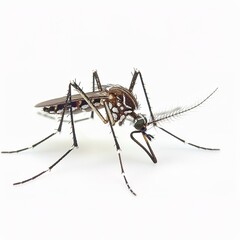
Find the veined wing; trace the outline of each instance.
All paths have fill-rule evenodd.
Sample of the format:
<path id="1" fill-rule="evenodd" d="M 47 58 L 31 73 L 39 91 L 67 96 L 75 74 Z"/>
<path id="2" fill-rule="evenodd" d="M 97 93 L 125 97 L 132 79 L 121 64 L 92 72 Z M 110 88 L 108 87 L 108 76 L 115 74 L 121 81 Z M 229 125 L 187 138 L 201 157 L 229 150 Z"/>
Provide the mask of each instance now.
<path id="1" fill-rule="evenodd" d="M 66 96 L 64 97 L 62 97 L 49 100 L 38 103 L 35 107 L 45 107 L 57 105 L 62 104 L 64 104 L 66 100 Z M 104 99 L 108 98 L 109 95 L 108 92 L 104 91 L 96 91 L 94 92 L 90 92 L 86 93 L 89 99 Z M 72 98 L 72 102 L 79 101 L 83 100 L 82 96 L 79 94 L 75 94 L 71 96 Z"/>

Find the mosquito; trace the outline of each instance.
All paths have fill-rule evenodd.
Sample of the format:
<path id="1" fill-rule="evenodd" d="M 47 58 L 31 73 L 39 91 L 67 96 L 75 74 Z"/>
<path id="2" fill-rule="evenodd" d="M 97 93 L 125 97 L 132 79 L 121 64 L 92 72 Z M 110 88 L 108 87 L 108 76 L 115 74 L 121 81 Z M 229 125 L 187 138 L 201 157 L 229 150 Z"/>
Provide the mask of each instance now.
<path id="1" fill-rule="evenodd" d="M 153 163 L 157 163 L 157 159 L 150 144 L 154 137 L 151 134 L 147 133 L 147 129 L 152 126 L 161 130 L 182 142 L 189 145 L 200 149 L 216 151 L 220 149 L 216 148 L 209 148 L 200 146 L 186 141 L 170 132 L 161 126 L 160 123 L 168 119 L 176 117 L 196 108 L 201 105 L 211 97 L 217 90 L 217 88 L 203 100 L 189 107 L 179 107 L 169 111 L 156 114 L 153 114 L 141 72 L 137 70 L 134 70 L 129 88 L 127 88 L 114 84 L 102 85 L 99 77 L 97 71 L 93 71 L 92 84 L 92 92 L 84 92 L 76 81 L 71 81 L 68 86 L 68 91 L 66 96 L 45 101 L 37 104 L 35 107 L 41 108 L 48 114 L 60 114 L 60 121 L 57 130 L 38 142 L 29 147 L 27 147 L 12 151 L 2 151 L 2 153 L 16 153 L 28 150 L 37 146 L 49 139 L 62 130 L 65 115 L 69 113 L 72 131 L 73 141 L 73 145 L 55 162 L 45 170 L 25 180 L 14 183 L 13 185 L 23 184 L 39 177 L 45 173 L 51 170 L 71 152 L 72 152 L 74 148 L 78 147 L 78 143 L 75 130 L 75 126 L 74 115 L 78 113 L 87 112 L 91 113 L 90 117 L 82 119 L 80 119 L 81 121 L 93 118 L 95 113 L 101 120 L 105 124 L 109 124 L 115 145 L 122 176 L 129 191 L 134 195 L 137 195 L 132 189 L 125 174 L 121 153 L 121 149 L 115 133 L 114 126 L 117 122 L 121 127 L 127 119 L 131 121 L 135 129 L 130 134 L 130 138 L 149 156 Z M 147 119 L 146 114 L 138 113 L 139 107 L 136 96 L 132 93 L 137 81 L 140 81 L 148 109 L 149 118 Z M 143 137 L 143 143 L 140 143 L 134 136 L 138 134 Z M 72 94 L 72 89 L 78 93 L 73 95 Z"/>

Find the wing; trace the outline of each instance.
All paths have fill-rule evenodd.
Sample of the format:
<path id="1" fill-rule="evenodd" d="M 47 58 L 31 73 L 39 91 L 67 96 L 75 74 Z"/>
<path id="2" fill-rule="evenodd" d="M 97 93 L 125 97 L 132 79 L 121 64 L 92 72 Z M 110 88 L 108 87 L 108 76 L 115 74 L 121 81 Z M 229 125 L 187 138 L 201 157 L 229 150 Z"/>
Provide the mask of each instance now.
<path id="1" fill-rule="evenodd" d="M 64 104 L 66 100 L 66 97 L 67 96 L 53 99 L 38 103 L 35 107 L 44 107 L 57 105 L 62 104 Z M 109 96 L 108 92 L 104 91 L 97 91 L 93 92 L 89 92 L 85 94 L 91 99 L 105 99 L 109 97 Z M 72 95 L 72 102 L 83 100 L 82 96 L 79 94 L 74 94 L 76 95 Z"/>

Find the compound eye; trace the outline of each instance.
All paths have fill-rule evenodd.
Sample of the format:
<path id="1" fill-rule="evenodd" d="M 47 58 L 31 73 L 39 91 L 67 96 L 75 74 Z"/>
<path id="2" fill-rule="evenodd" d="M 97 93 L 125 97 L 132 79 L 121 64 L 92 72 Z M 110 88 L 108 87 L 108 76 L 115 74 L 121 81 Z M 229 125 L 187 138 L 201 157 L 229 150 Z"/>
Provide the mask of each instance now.
<path id="1" fill-rule="evenodd" d="M 146 123 L 147 123 L 147 119 L 143 116 L 139 116 L 136 120 L 135 124 L 134 122 L 134 127 L 138 130 L 140 130 L 145 127 Z"/>

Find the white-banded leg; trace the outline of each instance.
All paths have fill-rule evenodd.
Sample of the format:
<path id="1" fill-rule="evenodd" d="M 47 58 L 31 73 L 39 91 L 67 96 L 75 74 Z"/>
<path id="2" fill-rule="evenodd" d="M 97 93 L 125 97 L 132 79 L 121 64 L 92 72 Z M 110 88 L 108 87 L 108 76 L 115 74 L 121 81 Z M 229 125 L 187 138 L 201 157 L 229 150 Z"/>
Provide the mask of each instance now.
<path id="1" fill-rule="evenodd" d="M 121 151 L 120 146 L 117 140 L 113 127 L 114 124 L 113 119 L 111 116 L 111 114 L 110 110 L 106 101 L 105 100 L 104 105 L 106 113 L 107 118 L 105 119 L 97 108 L 93 105 L 91 101 L 81 88 L 80 89 L 79 85 L 75 83 L 77 82 L 73 82 L 72 85 L 80 94 L 87 103 L 91 108 L 100 118 L 105 124 L 109 122 L 112 134 L 113 134 L 113 136 L 116 148 L 119 160 L 122 174 L 125 182 L 128 188 L 133 195 L 137 195 L 136 194 L 131 188 L 129 184 L 125 175 L 125 171 L 124 170 L 120 152 Z M 96 71 L 93 73 L 93 77 L 96 81 L 98 86 L 98 88 L 101 92 L 102 89 L 102 86 L 100 82 L 100 80 Z"/>
<path id="2" fill-rule="evenodd" d="M 69 97 L 69 91 L 68 89 L 68 94 L 67 94 L 65 103 L 61 117 L 59 124 L 59 125 L 56 132 L 53 133 L 36 143 L 35 143 L 32 145 L 28 147 L 22 148 L 17 150 L 9 151 L 3 151 L 0 153 L 16 153 L 28 150 L 33 148 L 39 145 L 47 140 L 56 134 L 56 133 L 61 132 L 62 128 L 63 120 L 64 122 L 64 117 L 66 109 L 69 99 L 70 95 Z"/>
<path id="3" fill-rule="evenodd" d="M 73 117 L 73 113 L 71 103 L 72 100 L 71 95 L 71 84 L 69 84 L 68 94 L 67 95 L 65 104 L 58 130 L 60 133 L 62 126 L 63 120 L 66 107 L 68 106 L 69 108 L 71 120 L 71 125 L 73 137 L 73 146 L 67 151 L 53 164 L 47 169 L 37 174 L 32 177 L 22 181 L 14 183 L 13 185 L 17 185 L 25 183 L 35 179 L 39 177 L 45 173 L 52 170 L 55 166 L 71 152 L 74 148 L 78 146 L 75 130 Z M 32 146 L 35 146 L 48 139 L 56 133 L 53 133 L 46 138 L 34 145 Z"/>
<path id="4" fill-rule="evenodd" d="M 127 179 L 125 173 L 122 160 L 121 155 L 121 149 L 119 144 L 117 140 L 117 139 L 113 126 L 111 119 L 109 115 L 110 115 L 110 110 L 106 102 L 105 101 L 105 106 L 106 114 L 108 119 L 109 125 L 110 123 L 111 133 L 112 133 L 116 148 L 116 149 L 118 156 L 119 161 L 121 170 L 121 173 L 128 188 L 131 193 L 136 196 L 136 194 L 132 189 L 129 184 Z"/>
<path id="5" fill-rule="evenodd" d="M 173 134 L 165 129 L 161 127 L 157 126 L 157 127 L 166 133 L 170 135 L 180 141 L 191 146 L 201 149 L 206 150 L 212 150 L 217 151 L 221 149 L 216 148 L 212 148 L 204 147 L 188 142 L 181 138 Z"/>
<path id="6" fill-rule="evenodd" d="M 127 179 L 125 173 L 123 166 L 122 160 L 120 152 L 121 152 L 121 149 L 116 137 L 115 132 L 113 126 L 115 123 L 111 115 L 111 112 L 107 103 L 105 101 L 104 105 L 107 117 L 107 121 L 109 122 L 111 130 L 115 144 L 117 152 L 120 165 L 121 171 L 121 173 L 128 188 L 132 194 L 136 196 L 136 194 L 132 189 L 129 184 Z M 102 91 L 102 86 L 99 77 L 97 73 L 97 71 L 96 70 L 93 74 L 93 76 L 96 82 L 99 90 Z"/>

